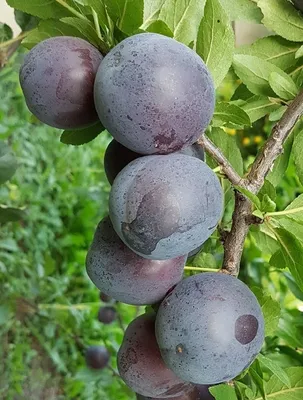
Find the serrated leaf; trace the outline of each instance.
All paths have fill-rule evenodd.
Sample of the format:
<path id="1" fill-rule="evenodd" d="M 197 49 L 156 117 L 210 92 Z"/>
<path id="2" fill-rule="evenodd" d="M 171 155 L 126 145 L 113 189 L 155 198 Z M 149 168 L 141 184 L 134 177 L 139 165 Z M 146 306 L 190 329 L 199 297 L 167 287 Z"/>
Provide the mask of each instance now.
<path id="1" fill-rule="evenodd" d="M 279 245 L 274 237 L 271 232 L 267 230 L 265 226 L 261 225 L 263 226 L 252 226 L 250 229 L 250 233 L 256 245 L 261 251 L 264 254 L 272 255 L 273 254 L 277 251 L 279 250 Z"/>
<path id="2" fill-rule="evenodd" d="M 252 379 L 256 386 L 262 397 L 262 399 L 267 400 L 267 396 L 266 396 L 264 384 L 265 384 L 263 377 L 263 373 L 259 363 L 258 359 L 256 359 L 249 369 L 249 373 Z"/>
<path id="3" fill-rule="evenodd" d="M 71 15 L 70 11 L 69 11 L 61 5 L 55 0 L 32 0 L 28 1 L 20 0 L 7 0 L 8 5 L 16 9 L 24 12 L 31 15 L 44 19 L 55 18 L 55 19 Z"/>
<path id="4" fill-rule="evenodd" d="M 237 106 L 237 105 L 225 102 L 220 102 L 216 104 L 216 108 L 214 113 L 212 122 L 212 126 L 217 127 L 226 126 L 231 128 L 249 126 L 252 124 L 248 115 L 244 110 Z"/>
<path id="5" fill-rule="evenodd" d="M 267 180 L 271 182 L 273 186 L 277 186 L 279 182 L 283 179 L 284 175 L 285 172 L 288 166 L 291 152 L 292 151 L 294 136 L 295 135 L 291 134 L 284 144 L 284 149 L 283 153 L 279 156 L 275 162 L 271 172 L 267 175 Z"/>
<path id="6" fill-rule="evenodd" d="M 275 211 L 276 207 L 276 203 L 272 200 L 270 198 L 267 194 L 265 194 L 262 199 L 261 204 L 261 211 L 264 212 L 262 213 L 271 212 Z"/>
<path id="7" fill-rule="evenodd" d="M 218 87 L 226 75 L 232 63 L 234 48 L 234 35 L 228 16 L 221 5 L 219 0 L 207 0 L 205 5 L 204 16 L 201 22 L 197 38 L 196 50 L 210 70 L 214 81 L 215 87 Z"/>
<path id="8" fill-rule="evenodd" d="M 264 367 L 268 369 L 283 383 L 288 387 L 291 387 L 291 383 L 289 378 L 285 371 L 282 369 L 278 363 L 274 361 L 269 358 L 264 356 L 260 353 L 257 358 L 260 364 Z"/>
<path id="9" fill-rule="evenodd" d="M 16 171 L 18 166 L 17 160 L 11 150 L 4 142 L 0 141 L 0 184 L 2 184 L 12 178 Z"/>
<path id="10" fill-rule="evenodd" d="M 100 123 L 98 123 L 94 125 L 83 129 L 73 130 L 65 130 L 61 136 L 60 141 L 65 144 L 78 145 L 82 145 L 87 143 L 91 141 L 97 137 L 104 129 L 103 125 Z"/>
<path id="11" fill-rule="evenodd" d="M 233 383 L 235 383 L 235 386 L 237 394 L 239 395 L 241 400 L 251 400 L 255 397 L 253 392 L 251 388 L 243 383 L 237 380 Z"/>
<path id="12" fill-rule="evenodd" d="M 299 131 L 301 132 L 298 132 L 294 139 L 293 147 L 293 151 L 292 152 L 296 168 L 296 171 L 300 181 L 303 185 L 303 160 L 302 156 L 303 146 L 303 130 Z"/>
<path id="13" fill-rule="evenodd" d="M 241 103 L 241 108 L 247 113 L 252 123 L 260 119 L 271 112 L 279 108 L 279 105 L 274 103 L 267 98 L 269 97 L 258 96 L 254 96 L 245 101 L 247 102 L 242 105 Z"/>
<path id="14" fill-rule="evenodd" d="M 266 385 L 266 393 L 268 397 L 272 400 L 301 400 L 303 397 L 303 367 L 293 367 L 285 369 L 285 373 L 286 373 L 290 381 L 291 386 L 290 388 L 286 385 L 279 380 L 274 374 Z M 262 400 L 262 397 L 258 397 L 254 400 Z"/>
<path id="15" fill-rule="evenodd" d="M 194 267 L 209 268 L 216 269 L 217 267 L 216 259 L 215 258 L 212 254 L 203 252 L 201 252 L 196 256 L 195 256 L 193 261 L 192 263 Z"/>
<path id="16" fill-rule="evenodd" d="M 296 298 L 302 301 L 303 301 L 303 291 L 301 291 L 291 274 L 287 272 L 282 273 L 285 277 L 289 288 Z"/>
<path id="17" fill-rule="evenodd" d="M 282 217 L 286 217 L 295 221 L 299 223 L 303 224 L 303 194 L 301 194 L 292 202 L 287 206 L 283 213 Z"/>
<path id="18" fill-rule="evenodd" d="M 6 41 L 10 40 L 13 36 L 13 32 L 9 25 L 0 22 L 0 43 L 6 42 Z"/>
<path id="19" fill-rule="evenodd" d="M 15 222 L 25 218 L 25 213 L 24 211 L 20 209 L 3 206 L 0 206 L 0 223 Z"/>
<path id="20" fill-rule="evenodd" d="M 143 16 L 144 0 L 103 0 L 105 5 L 106 5 L 107 11 L 110 17 L 121 31 L 127 34 L 131 34 L 135 31 L 142 25 L 143 21 Z"/>
<path id="21" fill-rule="evenodd" d="M 265 336 L 272 336 L 275 332 L 278 326 L 279 321 L 281 313 L 281 309 L 280 304 L 269 295 L 265 294 L 261 289 L 257 287 L 250 288 L 257 298 L 259 303 L 261 307 L 265 322 Z"/>
<path id="22" fill-rule="evenodd" d="M 258 194 L 259 199 L 262 199 L 265 194 L 268 195 L 274 202 L 276 199 L 276 190 L 274 186 L 266 179 L 261 189 Z"/>
<path id="23" fill-rule="evenodd" d="M 259 39 L 251 45 L 245 45 L 241 46 L 236 49 L 236 53 L 239 54 L 255 56 L 271 63 L 275 65 L 283 70 L 287 69 L 294 65 L 296 61 L 295 57 L 296 53 L 300 47 L 300 43 L 291 42 L 277 35 L 273 35 Z"/>
<path id="24" fill-rule="evenodd" d="M 94 26 L 93 23 L 88 20 L 84 20 L 76 17 L 64 17 L 66 18 L 61 18 L 61 22 L 70 26 L 74 29 L 77 29 L 79 33 L 80 31 L 81 37 L 85 38 L 89 42 L 99 48 L 100 40 L 97 34 Z"/>
<path id="25" fill-rule="evenodd" d="M 253 56 L 237 54 L 234 57 L 233 65 L 236 73 L 239 77 L 252 93 L 259 95 L 269 96 L 274 97 L 275 95 L 269 84 L 269 78 L 271 73 L 275 72 L 283 74 L 282 70 L 271 63 L 260 58 Z"/>
<path id="26" fill-rule="evenodd" d="M 15 16 L 15 19 L 22 31 L 27 31 L 33 29 L 38 25 L 39 21 L 39 19 L 38 18 L 31 15 L 23 12 L 19 10 L 15 10 L 14 12 Z"/>
<path id="27" fill-rule="evenodd" d="M 105 23 L 107 22 L 107 18 L 105 6 L 105 1 L 103 0 L 81 0 L 81 3 L 83 6 L 90 7 L 97 13 L 99 21 Z M 79 2 L 79 0 L 75 0 L 78 2 Z"/>
<path id="28" fill-rule="evenodd" d="M 303 256 L 302 258 L 303 251 L 303 247 L 299 240 L 290 232 L 283 228 L 272 228 L 278 241 L 280 245 L 280 252 L 282 257 L 281 264 L 289 269 L 296 282 L 301 290 L 303 290 Z"/>
<path id="29" fill-rule="evenodd" d="M 143 23 L 140 28 L 144 30 L 154 22 L 160 20 L 166 23 L 169 28 L 173 33 L 173 37 L 177 40 L 187 45 L 196 40 L 199 27 L 204 12 L 205 0 L 144 0 L 144 14 Z"/>
<path id="30" fill-rule="evenodd" d="M 258 197 L 254 194 L 248 190 L 244 188 L 237 186 L 235 186 L 236 191 L 237 190 L 244 195 L 260 210 L 261 208 L 261 203 Z"/>
<path id="31" fill-rule="evenodd" d="M 241 175 L 243 174 L 243 161 L 241 153 L 239 148 L 237 145 L 235 138 L 229 135 L 223 130 L 219 128 L 212 128 L 211 132 L 208 135 L 211 140 L 219 147 L 225 156 L 230 162 L 236 171 Z"/>
<path id="32" fill-rule="evenodd" d="M 220 384 L 216 386 L 214 386 L 209 388 L 209 392 L 214 396 L 216 400 L 237 400 L 236 392 L 235 391 L 234 387 L 230 386 L 226 384 Z"/>
<path id="33" fill-rule="evenodd" d="M 243 20 L 257 22 L 255 23 L 260 23 L 263 16 L 259 7 L 255 3 L 250 0 L 220 0 L 222 5 L 228 14 L 231 21 Z"/>
<path id="34" fill-rule="evenodd" d="M 274 92 L 282 99 L 287 100 L 291 100 L 295 98 L 299 91 L 299 90 L 294 82 L 289 75 L 286 74 L 281 71 L 280 73 L 274 72 L 271 73 L 269 77 L 269 83 Z"/>
<path id="35" fill-rule="evenodd" d="M 275 220 L 278 221 L 279 226 L 280 226 L 293 233 L 297 238 L 297 239 L 303 243 L 303 225 L 300 221 L 298 222 L 294 219 L 289 218 L 285 216 L 283 217 L 285 218 L 280 218 L 280 216 L 274 216 Z"/>
<path id="36" fill-rule="evenodd" d="M 148 32 L 152 32 L 161 34 L 169 37 L 173 37 L 173 33 L 172 32 L 169 28 L 165 22 L 159 20 L 154 22 L 145 30 Z"/>
<path id="37" fill-rule="evenodd" d="M 82 34 L 79 30 L 72 26 L 58 20 L 48 19 L 50 20 L 43 20 L 39 22 L 38 28 L 34 29 L 23 41 L 22 43 L 27 49 L 31 49 L 37 44 L 46 39 L 57 36 L 70 36 L 77 37 L 81 38 L 85 40 L 86 36 Z"/>
<path id="38" fill-rule="evenodd" d="M 258 0 L 257 4 L 261 9 L 264 16 L 262 21 L 265 26 L 270 30 L 275 32 L 281 36 L 289 40 L 294 41 L 303 41 L 303 20 L 302 15 L 297 12 L 297 11 L 290 2 L 283 0 Z"/>

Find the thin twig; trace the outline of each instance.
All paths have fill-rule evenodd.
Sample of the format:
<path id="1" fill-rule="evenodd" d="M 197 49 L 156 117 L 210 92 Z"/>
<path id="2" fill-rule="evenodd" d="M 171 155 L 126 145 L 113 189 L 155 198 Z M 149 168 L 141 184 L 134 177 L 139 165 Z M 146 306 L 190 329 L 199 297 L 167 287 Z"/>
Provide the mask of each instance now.
<path id="1" fill-rule="evenodd" d="M 217 148 L 215 144 L 204 134 L 199 138 L 198 143 L 200 145 L 205 149 L 214 160 L 218 163 L 221 168 L 223 172 L 233 185 L 236 185 L 241 186 L 242 179 L 240 176 L 234 169 L 230 163 L 224 155 L 219 148 Z"/>

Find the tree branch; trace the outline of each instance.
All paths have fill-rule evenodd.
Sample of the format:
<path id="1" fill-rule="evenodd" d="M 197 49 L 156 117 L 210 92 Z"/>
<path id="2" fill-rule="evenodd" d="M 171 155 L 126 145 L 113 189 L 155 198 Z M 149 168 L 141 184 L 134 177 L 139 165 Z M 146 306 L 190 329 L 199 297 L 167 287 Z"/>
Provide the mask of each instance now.
<path id="1" fill-rule="evenodd" d="M 198 144 L 202 146 L 209 154 L 220 166 L 223 172 L 233 185 L 241 186 L 242 179 L 240 176 L 234 169 L 230 163 L 221 151 L 204 133 L 198 140 Z"/>
<path id="2" fill-rule="evenodd" d="M 265 178 L 271 169 L 276 159 L 283 151 L 283 145 L 295 126 L 300 117 L 303 115 L 303 91 L 301 91 L 289 106 L 281 119 L 274 127 L 270 136 L 257 156 L 246 179 L 242 179 L 234 170 L 228 161 L 217 147 L 204 135 L 199 142 L 204 148 L 221 167 L 223 171 L 232 184 L 242 187 L 249 190 L 254 194 L 258 194 L 264 183 Z M 224 243 L 224 256 L 222 272 L 237 276 L 238 274 L 245 240 L 252 222 L 252 205 L 249 199 L 236 190 L 235 195 L 235 207 L 232 220 L 232 226 L 230 231 L 226 236 Z"/>

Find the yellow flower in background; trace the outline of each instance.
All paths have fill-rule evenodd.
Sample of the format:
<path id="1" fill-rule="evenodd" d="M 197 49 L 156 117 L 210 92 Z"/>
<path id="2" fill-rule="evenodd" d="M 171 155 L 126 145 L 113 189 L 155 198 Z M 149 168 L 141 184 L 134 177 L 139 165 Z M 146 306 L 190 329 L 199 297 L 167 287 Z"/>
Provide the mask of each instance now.
<path id="1" fill-rule="evenodd" d="M 249 146 L 251 142 L 251 139 L 248 137 L 244 137 L 242 142 L 244 146 Z"/>
<path id="2" fill-rule="evenodd" d="M 259 144 L 263 141 L 263 140 L 262 136 L 258 135 L 259 136 L 255 136 L 254 141 L 254 143 Z"/>
<path id="3" fill-rule="evenodd" d="M 236 129 L 226 128 L 224 128 L 225 132 L 232 136 L 236 135 L 237 131 Z"/>

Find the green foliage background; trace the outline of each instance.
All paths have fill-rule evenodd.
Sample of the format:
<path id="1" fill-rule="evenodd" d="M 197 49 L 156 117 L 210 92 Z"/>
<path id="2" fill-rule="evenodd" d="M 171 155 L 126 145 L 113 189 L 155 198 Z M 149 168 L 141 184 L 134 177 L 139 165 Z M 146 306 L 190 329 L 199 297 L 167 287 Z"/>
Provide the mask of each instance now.
<path id="1" fill-rule="evenodd" d="M 60 132 L 39 123 L 28 113 L 18 82 L 18 71 L 25 53 L 21 50 L 0 73 L 0 361 L 0 399 L 93 399 L 118 400 L 135 399 L 116 374 L 115 356 L 123 336 L 123 329 L 142 309 L 117 303 L 120 320 L 109 326 L 100 325 L 96 317 L 100 306 L 99 293 L 89 281 L 84 268 L 86 253 L 97 223 L 107 212 L 107 202 L 110 189 L 105 177 L 103 166 L 104 153 L 110 138 L 100 125 L 89 130 Z M 30 31 L 23 43 L 28 49 L 48 37 L 62 34 L 83 37 L 104 51 L 127 36 L 143 30 L 166 34 L 196 49 L 211 70 L 217 89 L 217 106 L 208 135 L 220 148 L 240 175 L 247 171 L 260 147 L 303 85 L 303 18 L 287 0 L 198 0 L 186 1 L 164 0 L 67 0 L 64 7 L 56 0 L 7 0 L 8 4 L 18 9 L 16 17 L 23 31 Z M 246 241 L 241 266 L 240 278 L 254 291 L 262 307 L 266 323 L 266 340 L 261 354 L 249 369 L 236 379 L 233 386 L 223 384 L 211 389 L 217 400 L 290 399 L 299 400 L 303 398 L 303 167 L 302 155 L 303 143 L 302 123 L 299 123 L 285 145 L 284 149 L 258 196 L 245 192 L 253 203 L 255 215 L 265 222 L 251 227 Z M 238 19 L 260 23 L 274 31 L 275 35 L 258 40 L 252 45 L 234 49 L 234 37 L 230 22 Z M 222 266 L 223 250 L 217 231 L 197 256 L 189 260 L 185 274 L 193 274 L 204 268 L 218 269 Z M 93 343 L 107 346 L 111 353 L 111 368 L 96 372 L 86 369 L 83 356 L 85 348 Z M 221 231 L 230 229 L 234 201 L 233 188 L 220 173 L 215 162 L 208 158 L 209 165 L 217 171 L 225 191 L 225 213 L 220 224 Z M 0 25 L 0 43 L 11 39 L 12 33 L 8 25 Z M 82 144 L 88 142 L 83 146 L 67 146 L 63 144 Z"/>

